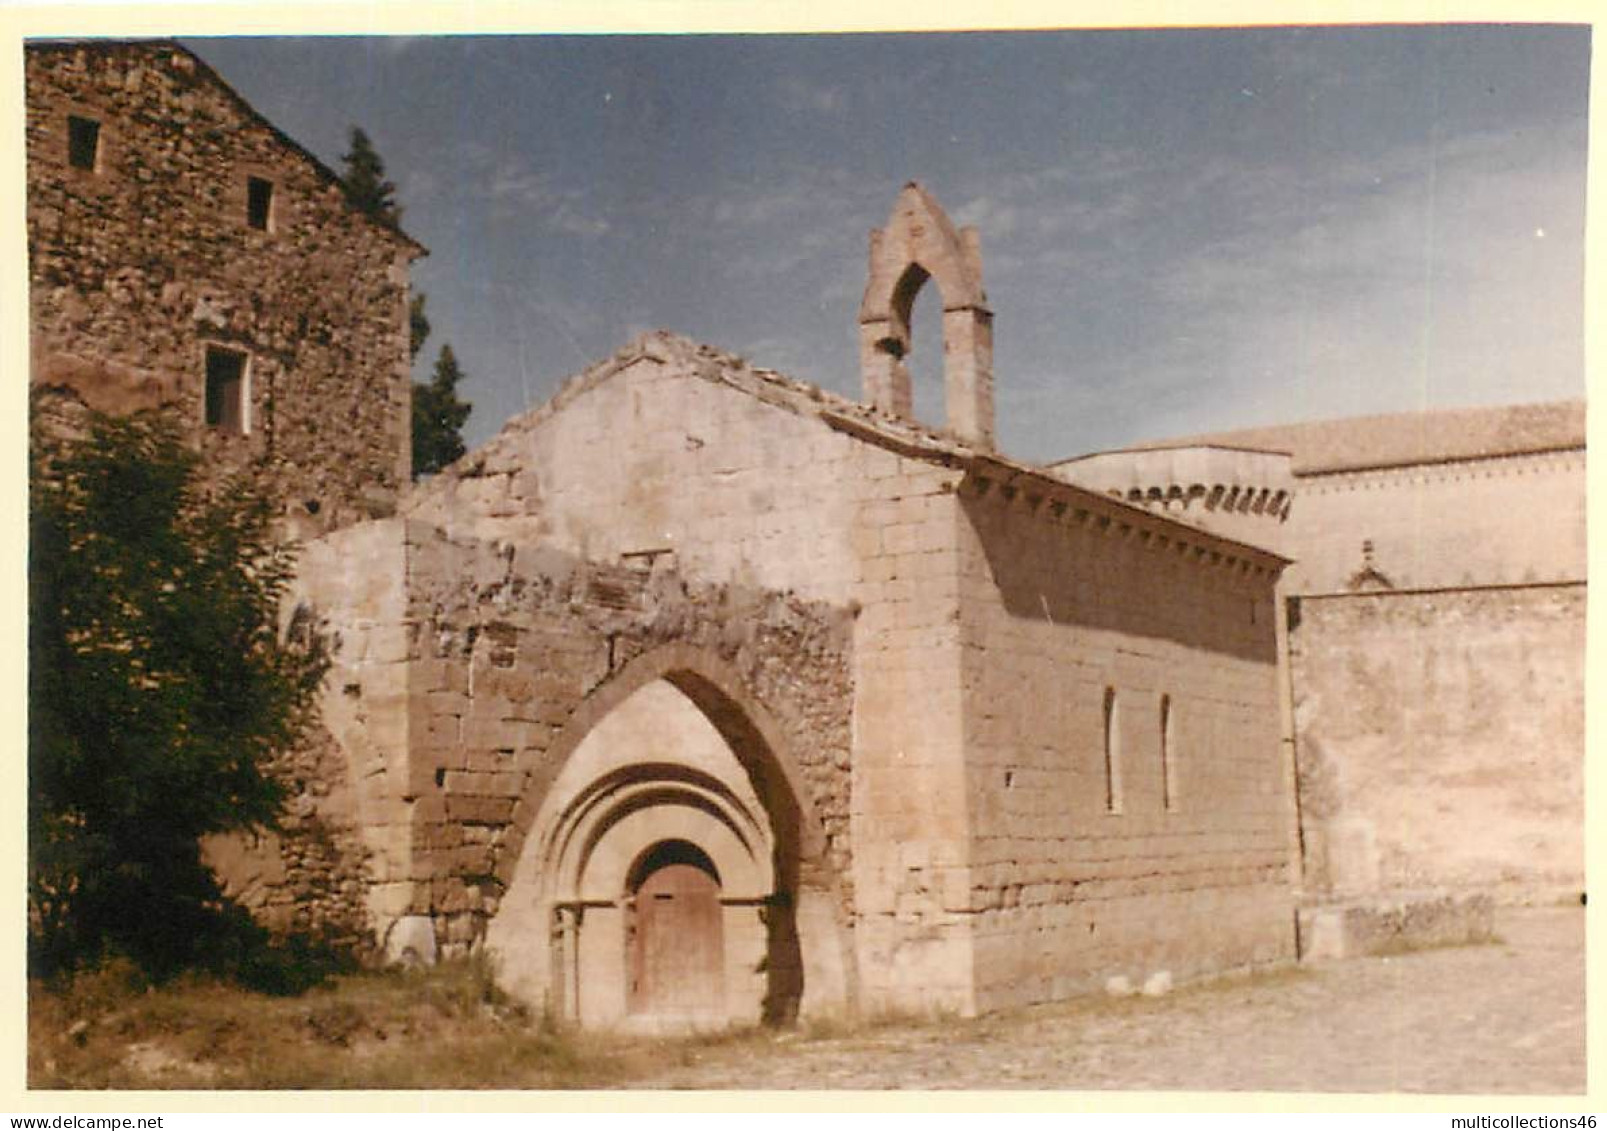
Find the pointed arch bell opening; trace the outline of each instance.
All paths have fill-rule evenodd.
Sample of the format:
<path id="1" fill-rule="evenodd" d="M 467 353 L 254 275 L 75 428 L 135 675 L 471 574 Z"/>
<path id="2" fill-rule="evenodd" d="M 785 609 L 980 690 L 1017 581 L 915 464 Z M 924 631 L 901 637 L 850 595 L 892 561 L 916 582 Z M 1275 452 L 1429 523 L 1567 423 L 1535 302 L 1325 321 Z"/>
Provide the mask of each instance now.
<path id="1" fill-rule="evenodd" d="M 921 186 L 912 181 L 902 188 L 886 226 L 870 232 L 868 280 L 859 315 L 864 398 L 879 410 L 898 417 L 913 418 L 913 395 L 907 358 L 912 350 L 911 316 L 917 295 L 930 280 L 942 297 L 942 331 L 946 418 L 942 427 L 962 441 L 986 450 L 995 447 L 992 359 L 992 317 L 982 285 L 980 242 L 975 227 L 957 230 L 938 204 Z"/>

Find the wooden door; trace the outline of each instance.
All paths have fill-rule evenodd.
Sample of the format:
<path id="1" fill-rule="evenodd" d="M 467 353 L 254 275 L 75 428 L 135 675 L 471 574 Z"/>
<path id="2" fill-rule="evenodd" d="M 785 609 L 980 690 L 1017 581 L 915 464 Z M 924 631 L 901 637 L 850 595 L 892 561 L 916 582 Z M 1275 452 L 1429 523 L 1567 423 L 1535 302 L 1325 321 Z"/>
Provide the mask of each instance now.
<path id="1" fill-rule="evenodd" d="M 636 891 L 631 969 L 632 1011 L 653 1014 L 691 1014 L 718 1013 L 723 1010 L 723 921 L 718 881 L 704 869 L 690 863 L 667 863 L 647 875 Z"/>

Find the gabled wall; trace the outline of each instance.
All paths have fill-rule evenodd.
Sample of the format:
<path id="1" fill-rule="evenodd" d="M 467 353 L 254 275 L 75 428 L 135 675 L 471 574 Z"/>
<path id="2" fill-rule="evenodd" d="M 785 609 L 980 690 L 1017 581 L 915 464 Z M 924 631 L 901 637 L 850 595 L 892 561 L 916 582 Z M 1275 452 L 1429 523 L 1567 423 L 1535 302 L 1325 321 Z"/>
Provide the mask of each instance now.
<path id="1" fill-rule="evenodd" d="M 806 598 L 844 603 L 851 597 L 855 557 L 849 538 L 855 504 L 856 444 L 815 417 L 789 406 L 793 399 L 807 401 L 736 359 L 668 335 L 648 335 L 573 379 L 547 404 L 511 421 L 498 437 L 419 489 L 409 512 L 448 533 L 526 545 L 539 544 L 598 563 L 671 564 L 689 576 L 795 593 Z"/>
<path id="2" fill-rule="evenodd" d="M 963 878 L 967 829 L 959 725 L 959 651 L 954 610 L 957 570 L 954 487 L 959 471 L 889 448 L 877 422 L 854 406 L 669 335 L 650 335 L 569 383 L 550 404 L 515 421 L 495 440 L 419 491 L 411 512 L 455 537 L 472 537 L 513 547 L 544 546 L 600 564 L 671 570 L 695 581 L 781 593 L 839 608 L 852 623 L 852 754 L 843 751 L 848 823 L 824 831 L 850 868 L 854 935 L 862 1003 L 872 1009 L 922 1003 L 969 1008 L 971 967 L 964 925 L 946 897 Z"/>

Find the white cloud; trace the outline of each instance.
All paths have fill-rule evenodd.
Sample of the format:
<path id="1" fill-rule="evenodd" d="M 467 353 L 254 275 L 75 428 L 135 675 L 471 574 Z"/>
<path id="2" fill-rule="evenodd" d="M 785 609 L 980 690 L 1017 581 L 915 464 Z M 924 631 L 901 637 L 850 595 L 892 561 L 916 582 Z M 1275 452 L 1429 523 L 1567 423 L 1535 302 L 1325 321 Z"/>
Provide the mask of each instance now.
<path id="1" fill-rule="evenodd" d="M 592 209 L 590 194 L 560 185 L 552 174 L 532 168 L 517 158 L 496 158 L 481 146 L 467 150 L 468 175 L 463 178 L 468 194 L 485 202 L 489 216 L 494 220 L 505 220 L 516 213 L 532 226 L 567 235 L 589 238 L 604 236 L 614 230 L 610 221 Z"/>
<path id="2" fill-rule="evenodd" d="M 1330 171 L 1325 184 L 1303 183 L 1283 169 L 1281 191 L 1267 194 L 1268 214 L 1227 238 L 1194 248 L 1165 265 L 1153 283 L 1153 298 L 1169 315 L 1174 332 L 1156 337 L 1135 361 L 1145 385 L 1161 399 L 1147 425 L 1159 434 L 1432 405 L 1556 398 L 1583 394 L 1581 172 L 1577 157 L 1521 135 L 1466 137 L 1436 148 L 1395 151 L 1372 168 Z M 1258 192 L 1254 185 L 1227 184 L 1228 191 Z"/>
<path id="3" fill-rule="evenodd" d="M 776 88 L 778 98 L 783 108 L 794 113 L 804 112 L 835 117 L 839 117 L 847 113 L 849 101 L 846 89 L 842 86 L 825 84 L 795 76 L 785 76 L 778 80 Z"/>

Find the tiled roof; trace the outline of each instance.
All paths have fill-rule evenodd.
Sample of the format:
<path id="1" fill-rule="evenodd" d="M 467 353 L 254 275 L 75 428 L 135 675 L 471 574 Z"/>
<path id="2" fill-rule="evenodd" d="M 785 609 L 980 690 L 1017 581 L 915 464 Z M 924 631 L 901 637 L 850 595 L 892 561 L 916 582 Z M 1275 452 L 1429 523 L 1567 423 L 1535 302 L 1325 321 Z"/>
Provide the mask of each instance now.
<path id="1" fill-rule="evenodd" d="M 1487 458 L 1536 452 L 1582 448 L 1585 443 L 1585 402 L 1581 400 L 1541 404 L 1380 415 L 1237 430 L 1133 445 L 1133 450 L 1210 445 L 1290 453 L 1296 475 L 1334 471 Z"/>

